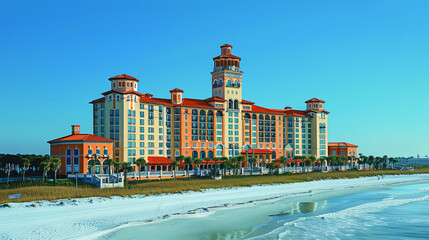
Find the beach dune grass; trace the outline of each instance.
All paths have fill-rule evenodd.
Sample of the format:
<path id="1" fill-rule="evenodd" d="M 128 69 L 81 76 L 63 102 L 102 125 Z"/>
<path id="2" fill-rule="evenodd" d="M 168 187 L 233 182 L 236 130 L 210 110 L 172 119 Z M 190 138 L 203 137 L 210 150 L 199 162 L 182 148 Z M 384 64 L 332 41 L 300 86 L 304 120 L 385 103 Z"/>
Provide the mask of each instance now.
<path id="1" fill-rule="evenodd" d="M 255 185 L 289 183 L 328 179 L 353 178 L 368 176 L 410 174 L 429 173 L 429 168 L 424 169 L 417 169 L 413 171 L 384 170 L 372 171 L 357 171 L 331 172 L 323 173 L 319 172 L 295 174 L 273 175 L 235 176 L 226 176 L 221 180 L 216 180 L 209 178 L 197 178 L 170 180 L 132 181 L 127 182 L 124 188 L 120 188 L 100 189 L 92 185 L 81 183 L 76 192 L 75 183 L 71 180 L 63 180 L 63 183 L 59 182 L 56 186 L 46 186 L 46 184 L 41 184 L 38 186 L 36 181 L 30 184 L 24 182 L 20 185 L 16 183 L 8 188 L 3 186 L 0 189 L 0 203 L 13 202 L 24 202 L 42 200 L 50 200 L 92 197 L 130 196 L 138 194 L 145 194 L 180 193 L 186 191 L 200 191 L 204 189 L 215 188 L 245 187 Z M 14 194 L 21 194 L 21 198 L 12 199 L 7 197 Z"/>

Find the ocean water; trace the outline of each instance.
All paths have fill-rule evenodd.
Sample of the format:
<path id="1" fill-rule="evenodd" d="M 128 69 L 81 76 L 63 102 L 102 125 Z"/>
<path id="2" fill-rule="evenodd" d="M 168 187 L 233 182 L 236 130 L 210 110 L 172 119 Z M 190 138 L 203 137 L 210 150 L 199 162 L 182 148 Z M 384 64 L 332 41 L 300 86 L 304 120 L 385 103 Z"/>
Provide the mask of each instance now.
<path id="1" fill-rule="evenodd" d="M 206 240 L 227 239 L 402 239 L 429 239 L 429 182 L 409 185 L 389 185 L 374 187 L 357 187 L 318 192 L 312 192 L 291 196 L 286 196 L 267 200 L 203 208 L 183 214 L 165 216 L 164 220 L 125 225 L 115 231 L 109 233 L 99 239 L 185 239 L 189 240 L 196 239 Z"/>

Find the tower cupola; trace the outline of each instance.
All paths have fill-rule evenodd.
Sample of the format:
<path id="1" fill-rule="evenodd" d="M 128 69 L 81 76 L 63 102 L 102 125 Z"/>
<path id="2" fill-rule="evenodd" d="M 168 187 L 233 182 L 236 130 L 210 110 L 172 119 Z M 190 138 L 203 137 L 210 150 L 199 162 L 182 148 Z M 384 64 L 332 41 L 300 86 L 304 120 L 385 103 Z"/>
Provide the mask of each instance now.
<path id="1" fill-rule="evenodd" d="M 171 102 L 174 104 L 181 104 L 183 100 L 182 95 L 184 91 L 180 89 L 176 88 L 172 90 L 170 90 L 171 96 Z"/>
<path id="2" fill-rule="evenodd" d="M 241 85 L 242 83 L 242 71 L 240 71 L 240 64 L 241 58 L 237 56 L 231 54 L 232 46 L 228 44 L 223 44 L 225 45 L 220 46 L 221 50 L 221 55 L 213 58 L 214 64 L 212 75 L 212 97 L 219 97 L 225 100 L 239 103 L 242 99 Z M 235 107 L 234 110 L 238 110 L 240 107 Z M 232 106 L 236 106 L 239 104 L 234 104 Z"/>
<path id="3" fill-rule="evenodd" d="M 323 110 L 323 105 L 325 102 L 325 101 L 315 98 L 311 98 L 313 99 L 308 100 L 305 102 L 307 105 L 307 111 L 310 110 L 315 111 L 319 111 Z"/>
<path id="4" fill-rule="evenodd" d="M 124 74 L 120 75 L 119 75 L 109 78 L 109 79 L 111 82 L 111 88 L 112 90 L 123 91 L 137 91 L 137 84 L 139 81 L 139 80 L 131 76 Z"/>

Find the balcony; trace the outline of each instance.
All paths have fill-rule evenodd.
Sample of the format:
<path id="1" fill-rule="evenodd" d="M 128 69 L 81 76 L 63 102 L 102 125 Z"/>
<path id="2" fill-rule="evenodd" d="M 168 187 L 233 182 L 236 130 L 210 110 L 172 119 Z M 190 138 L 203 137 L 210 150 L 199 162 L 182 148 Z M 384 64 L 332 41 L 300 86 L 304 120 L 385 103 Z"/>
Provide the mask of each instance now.
<path id="1" fill-rule="evenodd" d="M 215 67 L 213 71 L 213 72 L 217 72 L 225 70 L 230 71 L 240 72 L 240 68 L 235 66 L 218 66 L 220 67 Z"/>

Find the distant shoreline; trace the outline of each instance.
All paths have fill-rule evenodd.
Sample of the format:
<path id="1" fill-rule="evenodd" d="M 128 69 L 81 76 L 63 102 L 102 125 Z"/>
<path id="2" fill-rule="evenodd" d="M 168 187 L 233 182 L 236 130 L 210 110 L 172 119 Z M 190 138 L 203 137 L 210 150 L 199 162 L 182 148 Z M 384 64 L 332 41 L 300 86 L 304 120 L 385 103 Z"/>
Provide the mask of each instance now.
<path id="1" fill-rule="evenodd" d="M 93 197 L 104 197 L 142 195 L 147 195 L 169 193 L 181 193 L 185 191 L 201 191 L 207 189 L 212 189 L 238 187 L 247 187 L 255 185 L 276 184 L 282 184 L 329 179 L 355 178 L 382 175 L 397 175 L 420 174 L 429 173 L 429 168 L 410 171 L 388 170 L 362 171 L 327 172 L 325 173 L 318 172 L 294 174 L 276 175 L 233 176 L 227 176 L 220 180 L 216 180 L 208 178 L 197 178 L 170 180 L 132 181 L 126 183 L 126 188 L 101 189 L 94 187 L 83 186 L 78 188 L 77 195 L 75 186 L 34 186 L 0 190 L 0 204 L 16 202 L 27 202 L 47 200 L 70 199 Z M 8 195 L 21 194 L 21 197 L 14 199 L 9 199 Z"/>

